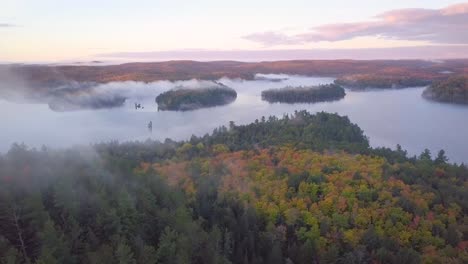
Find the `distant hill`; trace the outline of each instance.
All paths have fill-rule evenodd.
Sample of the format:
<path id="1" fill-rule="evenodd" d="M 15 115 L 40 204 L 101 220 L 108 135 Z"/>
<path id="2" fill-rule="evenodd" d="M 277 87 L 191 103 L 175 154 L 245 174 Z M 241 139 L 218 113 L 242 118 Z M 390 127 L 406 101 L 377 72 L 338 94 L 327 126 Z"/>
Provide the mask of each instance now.
<path id="1" fill-rule="evenodd" d="M 253 79 L 257 73 L 267 74 L 272 73 L 278 73 L 312 76 L 323 76 L 342 77 L 350 75 L 364 74 L 368 76 L 391 76 L 395 78 L 411 78 L 429 81 L 442 79 L 448 76 L 443 72 L 451 72 L 455 74 L 468 73 L 468 60 L 425 61 L 419 60 L 384 60 L 368 61 L 346 60 L 297 60 L 293 61 L 281 61 L 249 63 L 232 61 L 199 62 L 195 61 L 175 61 L 144 63 L 130 63 L 118 65 L 94 66 L 58 66 L 36 65 L 12 65 L 0 66 L 0 75 L 7 70 L 12 74 L 20 76 L 26 80 L 29 85 L 36 87 L 46 87 L 62 85 L 71 81 L 104 83 L 122 81 L 136 81 L 149 82 L 161 80 L 183 80 L 194 79 L 213 80 L 225 77 L 232 78 Z"/>
<path id="2" fill-rule="evenodd" d="M 436 82 L 426 89 L 423 93 L 423 97 L 433 100 L 443 102 L 462 104 L 468 104 L 468 76 L 453 76 L 444 81 L 440 81 Z"/>

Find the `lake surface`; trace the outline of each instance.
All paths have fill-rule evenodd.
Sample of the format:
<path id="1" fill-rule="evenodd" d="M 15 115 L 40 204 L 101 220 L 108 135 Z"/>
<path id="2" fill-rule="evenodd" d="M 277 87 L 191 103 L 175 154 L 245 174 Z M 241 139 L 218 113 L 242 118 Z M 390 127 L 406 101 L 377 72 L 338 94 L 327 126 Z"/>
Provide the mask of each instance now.
<path id="1" fill-rule="evenodd" d="M 32 147 L 39 147 L 45 145 L 51 147 L 63 147 L 114 140 L 122 141 L 171 138 L 177 140 L 190 138 L 191 134 L 200 135 L 211 132 L 215 128 L 233 121 L 237 124 L 247 124 L 264 116 L 275 115 L 280 117 L 284 114 L 304 109 L 310 112 L 324 111 L 347 115 L 351 121 L 358 124 L 369 138 L 372 146 L 395 147 L 398 143 L 411 154 L 420 154 L 426 147 L 434 154 L 443 148 L 452 162 L 468 163 L 468 107 L 427 101 L 420 96 L 424 87 L 395 90 L 348 91 L 345 99 L 339 101 L 313 104 L 270 104 L 261 100 L 260 91 L 271 88 L 279 88 L 287 86 L 323 84 L 332 82 L 334 78 L 320 78 L 280 75 L 267 75 L 268 78 L 288 78 L 277 82 L 262 80 L 248 81 L 223 79 L 219 81 L 235 89 L 238 93 L 237 101 L 229 105 L 186 112 L 157 111 L 157 106 L 154 99 L 158 94 L 179 85 L 194 86 L 204 86 L 203 82 L 194 81 L 142 83 L 134 82 L 113 83 L 99 86 L 103 93 L 119 93 L 129 97 L 124 107 L 98 110 L 88 110 L 69 112 L 52 112 L 46 104 L 16 103 L 0 99 L 0 120 L 1 124 L 0 145 L 0 152 L 6 152 L 14 142 L 24 143 Z M 142 103 L 143 109 L 134 110 L 134 102 Z M 149 133 L 147 126 L 149 121 L 153 121 L 153 132 Z"/>

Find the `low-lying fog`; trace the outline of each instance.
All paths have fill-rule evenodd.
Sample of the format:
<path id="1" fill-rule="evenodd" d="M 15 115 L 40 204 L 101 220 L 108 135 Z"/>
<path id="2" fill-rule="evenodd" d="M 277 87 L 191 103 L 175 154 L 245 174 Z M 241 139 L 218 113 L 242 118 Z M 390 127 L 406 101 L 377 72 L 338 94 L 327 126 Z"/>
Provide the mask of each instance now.
<path id="1" fill-rule="evenodd" d="M 270 104 L 261 100 L 261 90 L 301 85 L 306 86 L 331 83 L 334 78 L 319 78 L 283 75 L 261 75 L 257 80 L 249 81 L 226 79 L 218 81 L 236 90 L 238 94 L 237 99 L 234 103 L 224 106 L 185 112 L 157 111 L 155 97 L 162 92 L 178 86 L 195 87 L 203 87 L 206 83 L 193 80 L 189 81 L 169 82 L 165 81 L 150 83 L 131 82 L 111 83 L 94 87 L 94 90 L 102 96 L 123 96 L 128 98 L 122 106 L 108 109 L 59 112 L 52 111 L 47 103 L 17 103 L 0 98 L 0 120 L 1 124 L 0 145 L 0 152 L 7 151 L 13 142 L 23 142 L 29 146 L 38 147 L 44 145 L 52 147 L 64 147 L 72 145 L 114 140 L 120 141 L 171 138 L 176 140 L 189 138 L 192 134 L 202 135 L 221 125 L 227 125 L 231 120 L 238 124 L 250 123 L 262 116 L 275 115 L 279 116 L 299 110 L 336 112 L 347 116 L 361 127 L 369 138 L 372 146 L 385 146 L 394 148 L 399 143 L 411 154 L 418 154 L 428 147 L 434 154 L 441 149 L 445 149 L 451 161 L 468 163 L 468 142 L 465 137 L 468 133 L 468 107 L 430 102 L 420 97 L 424 88 L 414 88 L 395 90 L 357 92 L 348 90 L 345 99 L 339 101 L 310 104 Z M 153 124 L 153 132 L 148 131 L 147 125 L 151 120 Z M 135 109 L 135 103 L 140 103 L 143 108 Z"/>

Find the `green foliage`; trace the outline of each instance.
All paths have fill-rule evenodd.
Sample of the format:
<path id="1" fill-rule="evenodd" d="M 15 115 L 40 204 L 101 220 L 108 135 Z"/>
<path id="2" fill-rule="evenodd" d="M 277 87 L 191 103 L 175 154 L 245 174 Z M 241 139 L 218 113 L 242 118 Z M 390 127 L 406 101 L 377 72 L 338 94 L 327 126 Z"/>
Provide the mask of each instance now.
<path id="1" fill-rule="evenodd" d="M 216 129 L 211 136 L 206 136 L 197 140 L 207 145 L 223 144 L 232 150 L 251 149 L 257 147 L 265 147 L 289 144 L 299 148 L 307 148 L 319 151 L 327 149 L 330 150 L 346 150 L 352 152 L 362 152 L 367 151 L 369 146 L 368 141 L 363 132 L 357 125 L 351 123 L 347 117 L 342 117 L 336 114 L 332 114 L 321 112 L 313 115 L 305 111 L 297 111 L 291 116 L 286 115 L 281 120 L 271 115 L 268 119 L 262 118 L 262 122 L 258 122 L 247 125 L 232 125 L 230 129 L 223 127 Z"/>
<path id="2" fill-rule="evenodd" d="M 205 88 L 188 88 L 180 87 L 164 92 L 157 96 L 155 100 L 158 105 L 158 110 L 186 111 L 198 109 L 200 108 L 218 106 L 228 104 L 234 101 L 237 97 L 237 92 L 233 89 L 222 85 Z"/>
<path id="3" fill-rule="evenodd" d="M 339 100 L 345 97 L 346 94 L 344 88 L 336 84 L 326 84 L 326 85 L 299 87 L 287 87 L 279 89 L 273 89 L 262 91 L 262 99 L 271 103 L 313 103 L 318 102 Z"/>
<path id="4" fill-rule="evenodd" d="M 121 264 L 135 264 L 136 262 L 135 260 L 131 249 L 124 239 L 119 239 L 119 240 L 114 252 L 115 260 L 116 263 Z"/>
<path id="5" fill-rule="evenodd" d="M 468 104 L 468 76 L 452 76 L 445 80 L 439 81 L 434 83 L 430 86 L 423 92 L 423 96 L 426 98 L 437 101 L 444 102 L 462 104 Z"/>

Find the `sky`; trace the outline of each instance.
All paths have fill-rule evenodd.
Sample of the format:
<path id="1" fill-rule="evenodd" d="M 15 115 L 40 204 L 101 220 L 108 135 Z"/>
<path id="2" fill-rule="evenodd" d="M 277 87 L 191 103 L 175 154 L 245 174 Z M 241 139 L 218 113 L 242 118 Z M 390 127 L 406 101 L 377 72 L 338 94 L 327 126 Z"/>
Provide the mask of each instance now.
<path id="1" fill-rule="evenodd" d="M 421 58 L 426 59 L 467 57 L 468 47 L 468 2 L 437 0 L 360 0 L 348 1 L 328 0 L 324 1 L 296 0 L 281 1 L 271 0 L 238 0 L 234 1 L 208 0 L 187 1 L 175 0 L 166 1 L 154 0 L 133 1 L 115 0 L 0 0 L 0 62 L 51 62 L 99 60 L 124 60 L 129 61 L 183 59 L 214 60 L 230 59 L 235 60 L 259 60 L 328 58 L 332 59 L 349 58 Z"/>

